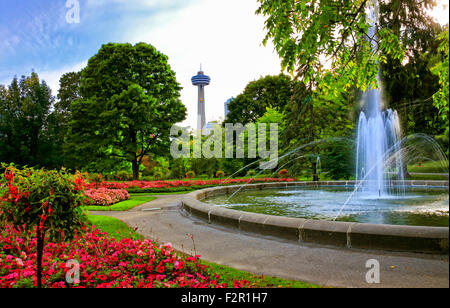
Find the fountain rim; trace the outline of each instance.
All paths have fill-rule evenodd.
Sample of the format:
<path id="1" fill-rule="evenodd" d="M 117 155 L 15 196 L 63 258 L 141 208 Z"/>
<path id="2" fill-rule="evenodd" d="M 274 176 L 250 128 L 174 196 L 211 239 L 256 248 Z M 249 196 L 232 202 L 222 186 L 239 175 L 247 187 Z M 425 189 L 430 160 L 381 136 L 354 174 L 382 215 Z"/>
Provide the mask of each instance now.
<path id="1" fill-rule="evenodd" d="M 355 185 L 356 181 L 323 181 L 319 182 L 282 182 L 224 186 L 203 189 L 192 192 L 183 197 L 181 203 L 182 209 L 190 215 L 212 224 L 228 227 L 241 231 L 299 243 L 309 243 L 347 248 L 420 253 L 433 254 L 449 254 L 449 227 L 441 227 L 371 224 L 295 218 L 277 216 L 233 210 L 202 202 L 206 198 L 223 194 L 230 194 L 238 190 L 244 191 L 249 190 L 260 190 L 274 188 L 312 187 L 317 188 L 324 186 L 348 186 Z M 449 185 L 448 181 L 403 181 L 404 185 L 416 188 L 448 190 Z"/>

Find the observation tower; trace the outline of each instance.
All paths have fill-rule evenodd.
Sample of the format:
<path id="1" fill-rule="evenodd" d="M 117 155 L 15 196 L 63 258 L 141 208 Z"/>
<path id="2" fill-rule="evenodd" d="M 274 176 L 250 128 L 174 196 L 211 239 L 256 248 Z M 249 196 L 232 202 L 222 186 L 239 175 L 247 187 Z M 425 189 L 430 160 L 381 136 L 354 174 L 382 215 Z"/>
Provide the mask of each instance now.
<path id="1" fill-rule="evenodd" d="M 205 75 L 200 66 L 200 70 L 196 76 L 192 77 L 192 83 L 193 85 L 198 87 L 198 116 L 197 129 L 200 133 L 204 128 L 206 124 L 205 111 L 205 87 L 209 85 L 210 83 L 210 77 Z"/>

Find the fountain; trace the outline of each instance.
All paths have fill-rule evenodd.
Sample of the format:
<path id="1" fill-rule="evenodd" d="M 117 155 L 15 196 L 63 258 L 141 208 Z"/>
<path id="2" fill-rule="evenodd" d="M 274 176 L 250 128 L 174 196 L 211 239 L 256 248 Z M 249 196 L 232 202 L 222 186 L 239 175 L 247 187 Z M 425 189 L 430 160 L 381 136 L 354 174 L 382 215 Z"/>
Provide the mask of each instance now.
<path id="1" fill-rule="evenodd" d="M 283 162 L 275 174 L 284 167 L 300 159 L 307 158 L 314 164 L 314 178 L 312 182 L 273 183 L 262 185 L 251 185 L 252 178 L 244 185 L 232 188 L 217 187 L 203 195 L 202 200 L 207 204 L 204 209 L 210 223 L 214 212 L 229 213 L 225 220 L 235 216 L 240 226 L 245 211 L 269 216 L 256 216 L 263 221 L 268 221 L 275 216 L 282 216 L 300 220 L 288 220 L 299 224 L 302 228 L 306 225 L 301 219 L 307 219 L 309 224 L 319 220 L 326 220 L 338 229 L 344 223 L 382 225 L 379 230 L 397 230 L 391 225 L 442 227 L 439 232 L 443 232 L 448 243 L 449 208 L 448 193 L 448 181 L 405 181 L 405 171 L 408 164 L 416 163 L 417 159 L 443 162 L 448 160 L 440 147 L 432 137 L 416 133 L 403 139 L 398 115 L 396 111 L 384 107 L 380 89 L 371 88 L 362 95 L 363 102 L 358 124 L 357 138 L 352 138 L 349 142 L 356 142 L 356 174 L 355 181 L 319 181 L 319 176 L 322 170 L 320 155 L 307 154 L 305 150 L 330 142 L 347 140 L 347 138 L 329 138 L 314 141 L 289 150 L 277 158 L 278 163 Z M 372 0 L 372 5 L 368 14 L 372 24 L 368 35 L 372 40 L 374 51 L 378 49 L 376 35 L 378 8 L 376 0 Z M 260 161 L 256 161 L 242 168 L 239 172 Z M 421 233 L 435 229 L 417 229 Z M 380 72 L 377 81 L 380 84 Z M 226 209 L 234 212 L 222 212 Z M 317 229 L 322 226 L 318 222 Z"/>
<path id="2" fill-rule="evenodd" d="M 404 193 L 403 185 L 398 185 L 394 186 L 389 174 L 386 163 L 390 155 L 400 152 L 400 146 L 401 132 L 399 118 L 397 112 L 390 109 L 383 111 L 383 105 L 380 89 L 370 89 L 363 94 L 363 109 L 360 115 L 358 127 L 357 144 L 356 169 L 356 184 L 360 193 L 359 196 L 367 197 L 371 198 L 375 197 L 382 198 L 395 194 Z M 372 47 L 377 51 L 376 29 L 378 22 L 378 6 L 375 0 L 370 10 L 369 17 L 371 21 L 371 27 L 367 35 L 372 39 Z M 403 164 L 401 155 L 396 155 L 393 166 L 397 173 L 397 179 L 400 183 L 404 183 Z M 378 76 L 378 84 L 381 80 Z"/>
<path id="3" fill-rule="evenodd" d="M 184 197 L 181 205 L 187 214 L 206 221 L 210 224 L 216 224 L 237 229 L 241 232 L 250 232 L 300 243 L 315 243 L 341 247 L 429 253 L 448 254 L 449 201 L 448 196 L 448 181 L 405 180 L 404 170 L 407 164 L 430 160 L 435 161 L 429 154 L 436 154 L 438 162 L 449 161 L 440 147 L 430 136 L 417 134 L 402 138 L 399 118 L 396 111 L 384 108 L 380 89 L 371 88 L 362 95 L 363 106 L 358 123 L 356 163 L 356 181 L 320 181 L 319 177 L 322 170 L 320 155 L 307 154 L 304 149 L 344 138 L 332 138 L 317 140 L 289 150 L 277 158 L 278 163 L 283 162 L 278 170 L 299 159 L 307 158 L 313 163 L 314 181 L 301 182 L 251 184 L 252 178 L 245 185 L 216 187 L 193 192 Z M 378 49 L 376 38 L 378 7 L 376 0 L 371 0 L 372 4 L 368 15 L 372 23 L 369 33 L 374 50 Z M 244 166 L 243 170 L 258 162 Z"/>

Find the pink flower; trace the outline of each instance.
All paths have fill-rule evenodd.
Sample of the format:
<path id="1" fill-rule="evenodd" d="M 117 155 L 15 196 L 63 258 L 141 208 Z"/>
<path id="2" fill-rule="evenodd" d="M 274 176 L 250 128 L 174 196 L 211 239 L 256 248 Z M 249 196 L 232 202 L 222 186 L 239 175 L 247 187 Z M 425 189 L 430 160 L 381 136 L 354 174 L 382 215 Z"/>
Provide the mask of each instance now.
<path id="1" fill-rule="evenodd" d="M 24 264 L 21 258 L 15 258 L 16 263 L 20 266 L 24 266 Z"/>

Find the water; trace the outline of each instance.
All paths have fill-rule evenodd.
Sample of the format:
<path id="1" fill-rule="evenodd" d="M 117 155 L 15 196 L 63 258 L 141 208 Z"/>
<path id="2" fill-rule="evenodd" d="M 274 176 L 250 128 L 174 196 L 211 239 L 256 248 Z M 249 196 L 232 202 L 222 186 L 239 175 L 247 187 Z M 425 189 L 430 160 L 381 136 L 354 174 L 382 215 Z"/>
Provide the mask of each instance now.
<path id="1" fill-rule="evenodd" d="M 394 195 L 404 195 L 404 191 L 401 184 L 399 189 L 394 187 L 391 182 L 393 172 L 397 173 L 395 180 L 404 181 L 403 164 L 402 155 L 394 155 L 401 150 L 401 131 L 399 118 L 397 112 L 390 109 L 383 111 L 383 104 L 380 89 L 370 89 L 363 94 L 363 108 L 359 118 L 357 140 L 356 171 L 356 178 L 358 190 L 357 197 L 361 198 L 372 197 L 385 198 Z M 378 6 L 374 0 L 368 16 L 371 21 L 371 27 L 367 35 L 372 39 L 372 45 L 375 51 L 378 47 L 376 41 L 376 29 L 378 21 Z M 387 164 L 392 154 L 395 158 L 393 163 Z M 378 84 L 380 80 L 378 76 Z"/>
<path id="2" fill-rule="evenodd" d="M 449 199 L 448 192 L 439 190 L 431 191 L 409 191 L 402 197 L 394 196 L 381 198 L 377 197 L 353 198 L 342 210 L 341 205 L 346 201 L 352 192 L 352 188 L 323 187 L 319 189 L 298 188 L 286 189 L 269 189 L 261 191 L 244 191 L 230 199 L 228 195 L 216 196 L 205 200 L 205 202 L 232 209 L 271 215 L 310 219 L 333 220 L 339 212 L 336 221 L 345 221 L 363 223 L 400 225 L 431 226 L 449 226 Z"/>

